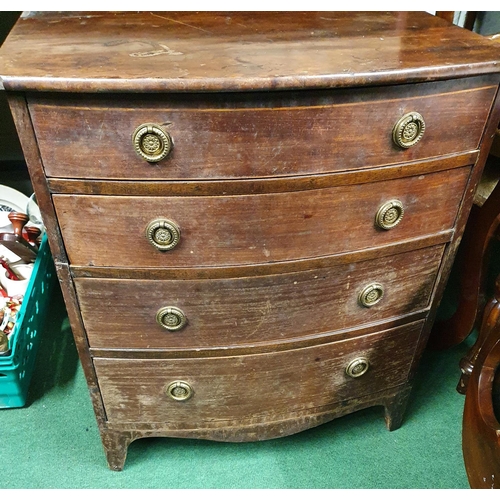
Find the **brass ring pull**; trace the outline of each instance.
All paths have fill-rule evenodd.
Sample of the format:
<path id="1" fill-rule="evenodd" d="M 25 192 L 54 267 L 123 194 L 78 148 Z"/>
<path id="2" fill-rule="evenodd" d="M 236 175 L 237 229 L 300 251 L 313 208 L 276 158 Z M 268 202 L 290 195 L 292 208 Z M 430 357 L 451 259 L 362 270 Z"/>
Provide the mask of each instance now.
<path id="1" fill-rule="evenodd" d="M 384 294 L 384 289 L 382 285 L 378 283 L 373 283 L 368 285 L 360 292 L 359 297 L 359 303 L 363 306 L 368 308 L 373 306 L 379 302 L 383 298 Z"/>
<path id="2" fill-rule="evenodd" d="M 164 307 L 159 310 L 156 315 L 156 320 L 158 324 L 164 328 L 169 331 L 177 331 L 183 328 L 187 323 L 187 318 L 183 311 L 176 307 L 170 306 L 172 307 Z"/>
<path id="3" fill-rule="evenodd" d="M 149 223 L 146 229 L 146 236 L 149 242 L 157 249 L 161 251 L 167 251 L 172 249 L 180 242 L 180 228 L 172 221 L 168 219 L 160 218 L 154 220 Z"/>
<path id="4" fill-rule="evenodd" d="M 185 401 L 192 397 L 193 393 L 193 389 L 189 384 L 183 381 L 174 381 L 167 387 L 166 392 L 169 397 L 177 401 Z"/>
<path id="5" fill-rule="evenodd" d="M 369 360 L 363 357 L 352 360 L 346 368 L 346 374 L 350 377 L 354 378 L 358 378 L 365 374 L 368 370 L 370 366 Z"/>
<path id="6" fill-rule="evenodd" d="M 145 123 L 136 128 L 133 134 L 132 138 L 134 149 L 140 157 L 151 163 L 155 163 L 165 158 L 172 151 L 173 143 L 170 134 L 164 130 L 158 125 L 150 123 Z"/>
<path id="7" fill-rule="evenodd" d="M 422 138 L 424 134 L 426 126 L 422 115 L 416 112 L 412 112 L 406 114 L 398 120 L 393 129 L 393 140 L 395 144 L 404 149 L 410 148 L 418 143 Z"/>
<path id="8" fill-rule="evenodd" d="M 377 212 L 375 219 L 375 222 L 378 227 L 382 229 L 388 230 L 393 228 L 400 223 L 403 217 L 404 213 L 404 209 L 402 203 L 398 200 L 390 200 L 382 205 Z"/>

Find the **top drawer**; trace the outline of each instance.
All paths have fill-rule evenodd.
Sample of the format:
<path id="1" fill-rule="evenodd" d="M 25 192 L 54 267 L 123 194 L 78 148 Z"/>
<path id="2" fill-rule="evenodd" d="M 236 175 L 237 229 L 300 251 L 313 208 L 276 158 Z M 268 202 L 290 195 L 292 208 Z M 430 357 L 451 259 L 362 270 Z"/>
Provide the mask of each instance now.
<path id="1" fill-rule="evenodd" d="M 478 78 L 444 82 L 423 83 L 418 85 L 331 91 L 201 95 L 181 94 L 134 96 L 50 96 L 29 98 L 29 106 L 46 174 L 50 177 L 74 178 L 151 180 L 156 179 L 226 179 L 275 177 L 340 171 L 399 163 L 477 149 L 496 89 Z M 172 148 L 169 154 L 158 162 L 148 162 L 136 152 L 133 142 L 134 130 L 146 123 L 156 124 L 171 138 Z M 418 143 L 406 149 L 396 145 L 393 138 L 394 127 L 402 117 L 411 112 L 419 112 L 425 123 L 424 135 Z M 155 149 L 159 135 L 152 129 L 138 135 L 137 140 L 145 148 Z M 405 133 L 412 135 L 411 124 Z"/>

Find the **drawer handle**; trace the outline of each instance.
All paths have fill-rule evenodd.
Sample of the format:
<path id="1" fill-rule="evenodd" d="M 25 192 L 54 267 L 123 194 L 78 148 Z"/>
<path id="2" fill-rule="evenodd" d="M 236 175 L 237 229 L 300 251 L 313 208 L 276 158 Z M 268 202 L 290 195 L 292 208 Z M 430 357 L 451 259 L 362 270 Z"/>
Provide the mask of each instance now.
<path id="1" fill-rule="evenodd" d="M 193 390 L 191 386 L 187 383 L 183 381 L 174 381 L 167 387 L 166 392 L 169 397 L 177 401 L 185 401 L 189 399 L 193 394 Z"/>
<path id="2" fill-rule="evenodd" d="M 413 112 L 406 114 L 398 120 L 393 129 L 393 139 L 396 145 L 404 149 L 410 148 L 418 143 L 422 138 L 424 134 L 426 126 L 422 115 L 416 112 Z"/>
<path id="3" fill-rule="evenodd" d="M 354 378 L 358 378 L 365 374 L 368 370 L 370 366 L 369 360 L 363 357 L 352 360 L 346 368 L 346 374 L 350 377 Z"/>
<path id="4" fill-rule="evenodd" d="M 156 320 L 158 324 L 169 331 L 177 331 L 183 328 L 187 323 L 187 318 L 183 311 L 176 307 L 170 306 L 172 307 L 164 307 L 159 310 L 156 315 Z"/>
<path id="5" fill-rule="evenodd" d="M 384 289 L 382 285 L 378 283 L 371 283 L 362 290 L 359 295 L 359 303 L 363 306 L 369 308 L 373 306 L 379 302 L 383 298 L 384 294 Z"/>
<path id="6" fill-rule="evenodd" d="M 145 123 L 136 128 L 132 137 L 134 149 L 140 157 L 151 163 L 155 163 L 165 158 L 171 151 L 173 147 L 172 139 L 169 133 L 164 130 L 158 125 L 150 123 Z"/>
<path id="7" fill-rule="evenodd" d="M 399 224 L 403 218 L 404 212 L 403 204 L 399 200 L 395 199 L 396 200 L 391 200 L 383 204 L 376 213 L 375 222 L 378 227 L 382 229 L 388 230 L 393 228 Z"/>
<path id="8" fill-rule="evenodd" d="M 146 236 L 149 242 L 157 249 L 161 251 L 167 251 L 172 249 L 180 242 L 180 228 L 171 220 L 163 218 L 153 220 L 149 223 L 146 229 Z"/>

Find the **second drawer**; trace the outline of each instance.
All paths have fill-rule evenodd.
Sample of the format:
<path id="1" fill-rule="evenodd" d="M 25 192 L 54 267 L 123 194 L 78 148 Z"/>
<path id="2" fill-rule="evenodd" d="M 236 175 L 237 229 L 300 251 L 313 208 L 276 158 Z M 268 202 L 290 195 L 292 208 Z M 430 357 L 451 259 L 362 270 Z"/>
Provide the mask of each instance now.
<path id="1" fill-rule="evenodd" d="M 429 174 L 373 183 L 291 192 L 233 196 L 137 196 L 68 195 L 55 194 L 53 198 L 70 264 L 78 266 L 129 267 L 137 268 L 235 266 L 313 258 L 386 245 L 451 229 L 470 173 L 469 166 Z M 377 215 L 384 212 L 386 222 L 395 222 L 399 208 L 384 209 L 394 201 L 401 203 L 404 212 L 400 223 L 388 231 L 377 226 Z M 147 237 L 149 227 L 156 240 L 170 243 L 167 251 L 158 250 Z M 158 220 L 171 224 L 164 227 L 154 227 Z M 174 239 L 172 226 L 176 227 L 181 237 Z"/>
<path id="2" fill-rule="evenodd" d="M 319 269 L 275 275 L 227 279 L 175 280 L 144 280 L 77 278 L 75 282 L 84 323 L 87 329 L 90 347 L 97 348 L 177 348 L 181 349 L 252 345 L 268 342 L 277 342 L 345 329 L 419 311 L 427 307 L 444 247 L 440 245 L 372 260 L 348 264 L 332 265 Z"/>

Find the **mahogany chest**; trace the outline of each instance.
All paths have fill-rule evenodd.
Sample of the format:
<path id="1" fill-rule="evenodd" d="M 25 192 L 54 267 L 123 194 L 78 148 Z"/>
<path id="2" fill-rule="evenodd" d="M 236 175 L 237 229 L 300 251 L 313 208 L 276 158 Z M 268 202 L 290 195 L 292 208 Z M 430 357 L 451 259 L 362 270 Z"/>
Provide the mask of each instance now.
<path id="1" fill-rule="evenodd" d="M 77 347 L 88 384 L 109 466 L 121 470 L 130 441 L 151 436 L 199 438 L 226 441 L 262 440 L 289 435 L 369 406 L 382 405 L 389 431 L 400 427 L 415 371 L 427 341 L 499 117 L 499 48 L 474 34 L 425 13 L 340 12 L 72 13 L 23 13 L 0 51 L 0 71 L 44 220 Z"/>

